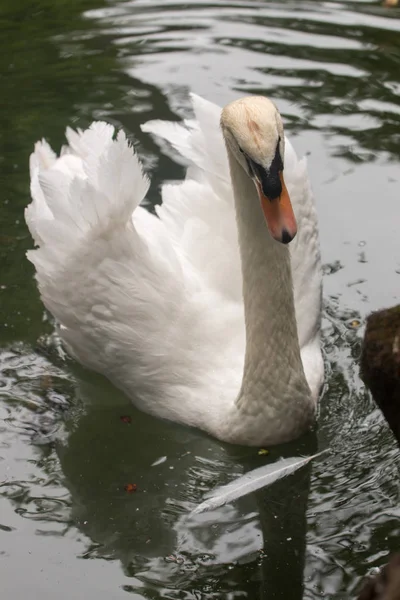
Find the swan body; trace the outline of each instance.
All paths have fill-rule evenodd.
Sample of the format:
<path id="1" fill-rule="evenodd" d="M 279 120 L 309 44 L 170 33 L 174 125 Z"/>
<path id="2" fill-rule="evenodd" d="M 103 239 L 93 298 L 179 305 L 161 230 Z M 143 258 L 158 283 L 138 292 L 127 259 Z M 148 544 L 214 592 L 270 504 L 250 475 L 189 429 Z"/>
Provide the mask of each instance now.
<path id="1" fill-rule="evenodd" d="M 34 265 L 41 298 L 58 323 L 59 334 L 70 353 L 84 365 L 105 375 L 129 396 L 138 407 L 157 416 L 202 429 L 224 441 L 249 445 L 274 444 L 295 438 L 312 424 L 323 379 L 323 364 L 320 346 L 321 272 L 316 212 L 304 160 L 299 161 L 283 130 L 278 110 L 267 98 L 249 97 L 221 109 L 193 94 L 192 99 L 196 119 L 179 124 L 156 121 L 145 124 L 142 129 L 173 146 L 188 167 L 185 181 L 162 186 L 162 203 L 155 216 L 141 206 L 149 185 L 138 159 L 121 130 L 114 139 L 114 127 L 99 121 L 83 132 L 67 129 L 68 144 L 58 158 L 45 141 L 38 142 L 30 160 L 32 203 L 26 208 L 26 220 L 37 248 L 27 253 Z M 273 172 L 279 160 L 288 192 L 297 222 L 297 235 L 289 245 L 275 240 L 294 236 L 296 223 L 273 215 L 267 225 L 259 203 L 264 191 L 280 185 Z M 280 206 L 264 199 L 266 212 Z"/>

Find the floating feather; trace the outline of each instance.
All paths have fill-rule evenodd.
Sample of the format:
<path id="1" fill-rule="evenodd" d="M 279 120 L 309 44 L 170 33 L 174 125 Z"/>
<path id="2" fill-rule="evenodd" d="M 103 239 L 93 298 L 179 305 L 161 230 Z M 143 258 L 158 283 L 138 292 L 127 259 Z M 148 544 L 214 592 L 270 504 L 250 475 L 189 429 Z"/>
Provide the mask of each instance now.
<path id="1" fill-rule="evenodd" d="M 300 468 L 304 466 L 313 459 L 327 451 L 325 450 L 321 452 L 307 457 L 292 457 L 280 460 L 272 464 L 265 465 L 256 469 L 252 470 L 228 484 L 220 487 L 213 491 L 206 494 L 203 502 L 193 510 L 191 514 L 197 514 L 212 510 L 224 505 L 243 496 L 270 485 L 280 479 L 293 473 Z"/>

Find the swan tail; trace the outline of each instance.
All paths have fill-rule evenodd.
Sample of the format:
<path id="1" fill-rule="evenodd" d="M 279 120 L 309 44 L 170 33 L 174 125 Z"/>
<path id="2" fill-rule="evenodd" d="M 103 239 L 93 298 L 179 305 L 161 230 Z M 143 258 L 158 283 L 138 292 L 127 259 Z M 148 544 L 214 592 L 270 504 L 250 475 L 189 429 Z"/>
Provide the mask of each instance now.
<path id="1" fill-rule="evenodd" d="M 93 123 L 85 132 L 67 129 L 66 135 L 70 146 L 64 147 L 58 159 L 46 141 L 37 142 L 30 158 L 31 188 L 32 203 L 26 208 L 25 217 L 29 230 L 38 248 L 28 252 L 28 257 L 35 265 L 39 278 L 43 272 L 51 272 L 65 263 L 84 241 L 100 236 L 105 236 L 114 230 L 123 228 L 131 221 L 132 213 L 145 196 L 149 184 L 136 155 L 121 130 L 114 139 L 114 128 L 106 123 Z"/>
<path id="2" fill-rule="evenodd" d="M 68 128 L 66 134 L 68 143 L 58 158 L 45 140 L 38 142 L 30 158 L 31 190 L 32 203 L 25 210 L 25 219 L 37 248 L 27 251 L 27 257 L 34 265 L 39 289 L 43 303 L 62 327 L 64 340 L 72 335 L 77 339 L 85 335 L 87 343 L 93 336 L 85 326 L 91 319 L 99 325 L 100 321 L 93 319 L 94 304 L 100 303 L 100 314 L 113 299 L 110 294 L 112 278 L 118 279 L 115 294 L 127 295 L 126 286 L 137 277 L 137 257 L 142 251 L 142 244 L 133 225 L 132 213 L 143 198 L 149 185 L 138 160 L 122 131 L 115 138 L 113 126 L 98 121 L 84 131 L 74 131 Z M 77 352 L 72 342 L 69 348 L 76 356 Z M 114 322 L 111 314 L 109 321 Z"/>
<path id="3" fill-rule="evenodd" d="M 145 196 L 149 183 L 143 173 L 138 159 L 123 133 L 114 134 L 114 128 L 104 123 L 96 123 L 83 132 L 67 130 L 68 145 L 58 158 L 45 141 L 38 142 L 30 159 L 32 203 L 26 208 L 26 221 L 37 247 L 27 253 L 35 267 L 38 286 L 43 303 L 57 321 L 59 334 L 72 355 L 86 366 L 105 374 L 119 386 L 122 381 L 130 394 L 133 388 L 144 397 L 151 386 L 160 389 L 181 375 L 166 365 L 170 355 L 176 358 L 182 343 L 175 340 L 180 330 L 175 327 L 185 300 L 179 261 L 160 220 L 138 205 Z M 178 357 L 184 373 L 185 357 Z M 139 391 L 133 384 L 138 380 L 143 382 Z"/>
<path id="4" fill-rule="evenodd" d="M 220 128 L 220 119 L 221 111 L 220 107 L 194 94 L 190 94 L 195 120 L 186 120 L 182 123 L 168 122 L 157 120 L 149 121 L 141 126 L 142 130 L 153 135 L 161 146 L 161 149 L 172 148 L 174 153 L 174 158 L 188 167 L 186 179 L 194 179 L 203 183 L 207 183 L 219 197 L 223 197 L 232 204 L 232 196 L 228 160 Z"/>

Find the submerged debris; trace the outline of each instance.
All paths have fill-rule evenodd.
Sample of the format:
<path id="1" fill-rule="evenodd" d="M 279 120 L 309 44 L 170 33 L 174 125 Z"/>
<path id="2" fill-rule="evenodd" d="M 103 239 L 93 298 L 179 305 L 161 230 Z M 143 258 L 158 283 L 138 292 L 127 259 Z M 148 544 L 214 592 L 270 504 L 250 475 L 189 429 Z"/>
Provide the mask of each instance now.
<path id="1" fill-rule="evenodd" d="M 400 446 L 400 305 L 395 307 L 373 313 L 368 317 L 361 359 L 361 375 L 364 381 L 371 391 L 375 401 L 383 413 Z"/>
<path id="2" fill-rule="evenodd" d="M 130 424 L 131 424 L 132 420 L 132 418 L 128 415 L 122 415 L 121 417 L 120 415 L 120 419 L 123 423 Z"/>
<path id="3" fill-rule="evenodd" d="M 269 454 L 269 451 L 267 449 L 263 448 L 262 448 L 258 450 L 258 455 L 263 456 L 265 456 Z"/>
<path id="4" fill-rule="evenodd" d="M 387 564 L 375 575 L 370 577 L 365 581 L 358 600 L 400 600 L 400 554 L 394 554 Z"/>
<path id="5" fill-rule="evenodd" d="M 125 491 L 129 493 L 132 493 L 137 491 L 137 484 L 129 483 L 124 486 Z"/>

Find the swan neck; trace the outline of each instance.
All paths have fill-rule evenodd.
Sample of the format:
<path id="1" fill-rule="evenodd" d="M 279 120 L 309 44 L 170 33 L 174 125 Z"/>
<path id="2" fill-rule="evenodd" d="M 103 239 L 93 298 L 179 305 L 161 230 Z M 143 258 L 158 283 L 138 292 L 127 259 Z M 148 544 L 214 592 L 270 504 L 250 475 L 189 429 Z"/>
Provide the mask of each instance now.
<path id="1" fill-rule="evenodd" d="M 295 312 L 289 248 L 285 245 L 275 241 L 269 233 L 262 211 L 254 183 L 228 149 L 231 175 L 234 194 L 241 260 L 246 334 L 246 350 L 242 386 L 237 403 L 244 405 L 252 402 L 257 388 L 257 395 L 265 393 L 267 398 L 275 397 L 284 403 L 290 401 L 289 395 L 295 390 L 296 401 L 303 396 L 304 402 L 309 403 L 310 393 L 304 374 L 299 345 Z"/>

